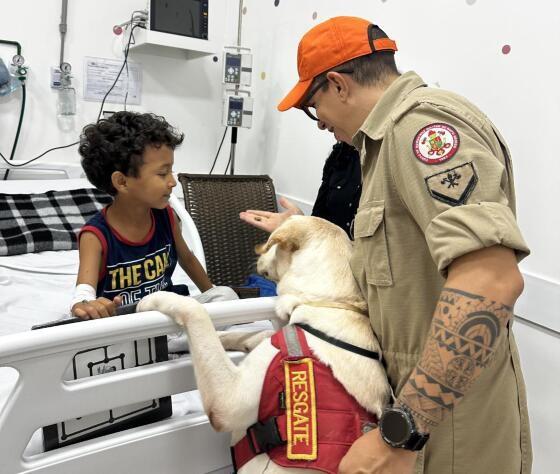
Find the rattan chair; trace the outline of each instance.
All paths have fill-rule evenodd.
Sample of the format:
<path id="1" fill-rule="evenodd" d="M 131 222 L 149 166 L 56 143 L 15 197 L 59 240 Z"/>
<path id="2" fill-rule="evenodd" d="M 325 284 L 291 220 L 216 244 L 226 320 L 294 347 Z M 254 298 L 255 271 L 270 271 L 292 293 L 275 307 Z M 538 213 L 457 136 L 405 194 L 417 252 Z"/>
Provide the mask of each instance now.
<path id="1" fill-rule="evenodd" d="M 275 192 L 271 177 L 264 175 L 213 175 L 180 173 L 178 177 L 183 189 L 186 207 L 198 230 L 204 251 L 208 275 L 214 284 L 219 285 L 238 286 L 244 283 L 249 273 L 255 270 L 256 256 L 255 245 L 266 241 L 269 237 L 267 233 L 242 222 L 239 218 L 239 212 L 249 209 L 258 209 L 273 212 L 278 212 Z"/>

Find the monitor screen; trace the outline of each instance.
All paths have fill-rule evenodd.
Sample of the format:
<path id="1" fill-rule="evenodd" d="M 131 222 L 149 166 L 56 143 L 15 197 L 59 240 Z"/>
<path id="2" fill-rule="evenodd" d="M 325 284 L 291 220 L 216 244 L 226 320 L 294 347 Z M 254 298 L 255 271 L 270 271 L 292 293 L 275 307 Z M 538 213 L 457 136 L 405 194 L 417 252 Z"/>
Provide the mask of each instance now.
<path id="1" fill-rule="evenodd" d="M 151 0 L 150 17 L 150 29 L 156 31 L 203 39 L 208 39 L 208 0 Z"/>

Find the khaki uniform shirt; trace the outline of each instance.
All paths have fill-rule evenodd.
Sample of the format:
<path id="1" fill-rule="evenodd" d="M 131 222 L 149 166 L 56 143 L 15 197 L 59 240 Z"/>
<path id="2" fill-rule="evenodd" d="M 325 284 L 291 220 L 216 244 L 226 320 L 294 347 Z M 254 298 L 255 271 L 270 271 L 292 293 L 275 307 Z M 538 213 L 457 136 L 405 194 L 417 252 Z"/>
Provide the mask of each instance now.
<path id="1" fill-rule="evenodd" d="M 353 273 L 368 303 L 371 324 L 381 344 L 390 382 L 397 396 L 419 359 L 446 276 L 447 267 L 455 258 L 482 248 L 499 245 L 514 249 L 519 260 L 529 253 L 515 220 L 515 200 L 511 162 L 505 142 L 488 118 L 472 104 L 458 95 L 435 88 L 429 88 L 416 73 L 408 72 L 397 79 L 385 92 L 352 140 L 361 154 L 363 190 L 354 225 L 355 250 L 351 262 Z M 531 468 L 531 450 L 524 383 L 510 323 L 496 350 L 494 362 L 486 368 L 459 404 L 433 432 L 419 460 L 416 472 L 435 474 L 527 474 Z"/>

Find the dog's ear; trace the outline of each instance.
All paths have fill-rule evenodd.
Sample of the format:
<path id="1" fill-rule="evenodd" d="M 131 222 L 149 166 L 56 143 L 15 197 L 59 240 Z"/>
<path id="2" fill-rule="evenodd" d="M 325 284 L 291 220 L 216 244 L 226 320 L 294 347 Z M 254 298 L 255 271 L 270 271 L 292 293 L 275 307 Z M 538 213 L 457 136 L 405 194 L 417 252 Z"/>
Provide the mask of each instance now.
<path id="1" fill-rule="evenodd" d="M 299 245 L 296 241 L 295 234 L 289 231 L 285 232 L 281 228 L 279 231 L 275 231 L 271 236 L 267 242 L 263 244 L 258 244 L 255 248 L 255 252 L 259 255 L 266 253 L 273 245 L 278 244 L 279 247 L 289 252 L 294 252 L 299 249 Z"/>
<path id="2" fill-rule="evenodd" d="M 265 253 L 270 247 L 268 246 L 268 242 L 263 243 L 259 244 L 256 245 L 254 250 L 257 255 L 261 255 Z"/>

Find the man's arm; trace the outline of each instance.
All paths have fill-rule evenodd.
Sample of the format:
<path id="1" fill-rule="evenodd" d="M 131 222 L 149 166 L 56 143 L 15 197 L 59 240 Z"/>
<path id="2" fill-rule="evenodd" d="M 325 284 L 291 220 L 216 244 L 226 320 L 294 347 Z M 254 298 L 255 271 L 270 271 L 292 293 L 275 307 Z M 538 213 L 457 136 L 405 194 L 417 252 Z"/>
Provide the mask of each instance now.
<path id="1" fill-rule="evenodd" d="M 480 374 L 492 362 L 497 346 L 505 336 L 505 328 L 512 316 L 512 308 L 523 288 L 523 280 L 518 268 L 515 254 L 511 249 L 500 246 L 495 246 L 476 251 L 455 259 L 448 269 L 448 277 L 437 304 L 429 333 L 420 360 L 398 396 L 396 405 L 406 406 L 413 416 L 419 431 L 429 433 L 438 426 L 451 409 L 461 401 Z M 411 474 L 418 453 L 388 446 L 381 438 L 379 430 L 375 429 L 364 435 L 353 444 L 339 466 L 339 473 L 347 474 L 359 472 L 366 474 Z M 460 350 L 466 347 L 470 350 Z"/>
<path id="2" fill-rule="evenodd" d="M 514 252 L 500 245 L 476 251 L 457 259 L 450 265 L 447 280 L 438 302 L 421 358 L 398 396 L 397 405 L 405 405 L 412 414 L 420 431 L 429 433 L 440 424 L 450 410 L 459 403 L 482 372 L 493 360 L 496 349 L 505 336 L 505 329 L 513 313 L 513 306 L 523 288 L 523 280 L 518 268 Z"/>

